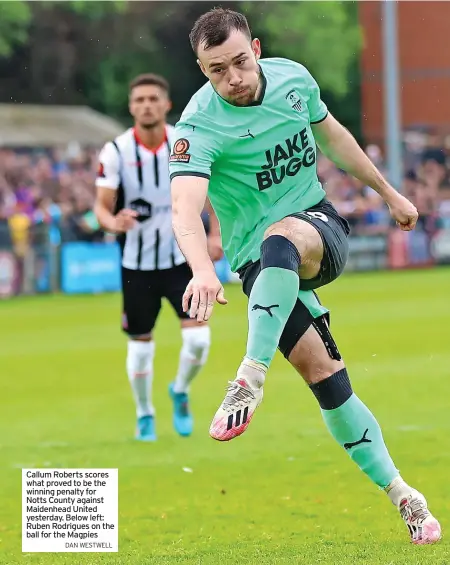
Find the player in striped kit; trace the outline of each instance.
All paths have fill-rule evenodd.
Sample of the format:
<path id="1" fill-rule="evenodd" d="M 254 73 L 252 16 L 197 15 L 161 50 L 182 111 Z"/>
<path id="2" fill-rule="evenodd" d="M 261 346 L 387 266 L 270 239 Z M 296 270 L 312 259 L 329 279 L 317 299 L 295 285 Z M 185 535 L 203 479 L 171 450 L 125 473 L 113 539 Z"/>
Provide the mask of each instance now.
<path id="1" fill-rule="evenodd" d="M 150 73 L 134 78 L 129 87 L 129 110 L 134 119 L 135 125 L 104 146 L 99 156 L 99 167 L 96 181 L 97 195 L 95 210 L 99 221 L 104 229 L 117 234 L 122 250 L 122 283 L 123 309 L 122 328 L 129 336 L 126 367 L 136 405 L 137 419 L 136 439 L 153 442 L 156 438 L 155 411 L 152 399 L 153 365 L 155 350 L 152 334 L 164 297 L 170 302 L 181 322 L 182 344 L 177 375 L 168 390 L 173 402 L 173 423 L 176 431 L 183 436 L 191 435 L 193 420 L 189 407 L 189 385 L 206 361 L 210 345 L 210 329 L 207 324 L 191 320 L 182 308 L 182 296 L 192 274 L 174 238 L 171 221 L 171 200 L 168 161 L 174 140 L 172 127 L 166 123 L 166 116 L 171 107 L 168 82 L 162 77 Z M 217 259 L 220 252 L 220 239 L 212 233 L 212 257 Z"/>

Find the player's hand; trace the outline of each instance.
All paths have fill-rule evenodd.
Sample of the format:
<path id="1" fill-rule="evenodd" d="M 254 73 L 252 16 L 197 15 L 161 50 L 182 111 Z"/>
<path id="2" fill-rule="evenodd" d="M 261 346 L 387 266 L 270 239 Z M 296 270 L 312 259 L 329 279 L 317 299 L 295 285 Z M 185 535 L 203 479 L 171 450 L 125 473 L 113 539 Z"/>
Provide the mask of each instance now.
<path id="1" fill-rule="evenodd" d="M 227 301 L 224 296 L 224 289 L 218 278 L 213 270 L 205 270 L 196 272 L 187 287 L 182 300 L 183 312 L 189 312 L 191 318 L 199 322 L 206 321 L 211 317 L 213 307 L 216 301 L 220 304 L 225 305 Z M 191 298 L 191 304 L 189 310 L 189 301 Z"/>
<path id="2" fill-rule="evenodd" d="M 216 261 L 220 260 L 223 256 L 223 251 L 221 239 L 220 235 L 210 235 L 207 240 L 208 246 L 208 252 L 210 257 L 212 261 Z"/>
<path id="3" fill-rule="evenodd" d="M 126 232 L 135 227 L 136 223 L 137 212 L 133 210 L 127 208 L 120 210 L 114 218 L 114 231 L 119 232 Z"/>
<path id="4" fill-rule="evenodd" d="M 416 208 L 409 200 L 397 192 L 387 203 L 390 211 L 391 217 L 395 220 L 397 225 L 404 231 L 410 231 L 414 229 L 418 218 L 418 212 Z"/>

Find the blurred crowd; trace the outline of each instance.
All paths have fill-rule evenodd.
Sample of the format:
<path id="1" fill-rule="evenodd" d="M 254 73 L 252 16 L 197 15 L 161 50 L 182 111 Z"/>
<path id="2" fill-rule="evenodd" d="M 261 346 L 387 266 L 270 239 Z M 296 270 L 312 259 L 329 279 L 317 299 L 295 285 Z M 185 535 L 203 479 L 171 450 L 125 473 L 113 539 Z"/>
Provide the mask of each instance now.
<path id="1" fill-rule="evenodd" d="M 12 243 L 20 256 L 31 242 L 38 243 L 43 234 L 55 245 L 69 241 L 102 241 L 104 237 L 93 212 L 95 175 L 98 167 L 98 148 L 81 148 L 76 145 L 64 148 L 21 150 L 0 149 L 0 246 Z"/>
<path id="2" fill-rule="evenodd" d="M 412 135 L 411 141 L 405 144 L 403 166 L 404 172 L 402 186 L 396 188 L 414 203 L 419 213 L 418 229 L 431 236 L 441 229 L 450 227 L 450 155 L 440 144 L 444 145 L 443 140 L 432 138 L 433 144 L 413 143 L 415 139 Z M 329 198 L 342 216 L 346 217 L 352 227 L 352 234 L 366 235 L 386 233 L 392 225 L 387 207 L 376 192 L 345 172 L 337 169 L 335 165 L 321 156 L 318 162 L 318 174 L 327 192 Z M 388 179 L 385 163 L 380 147 L 370 144 L 366 149 L 366 153 L 384 175 Z"/>
<path id="3" fill-rule="evenodd" d="M 64 148 L 21 150 L 0 149 L 0 247 L 12 245 L 20 256 L 31 242 L 38 243 L 44 227 L 47 240 L 56 245 L 69 241 L 100 241 L 105 238 L 92 211 L 94 200 L 94 184 L 97 165 L 98 148 L 81 148 L 75 145 Z M 406 137 L 404 160 L 405 176 L 400 190 L 417 205 L 420 215 L 419 228 L 431 235 L 443 227 L 450 228 L 450 161 L 443 140 L 433 139 L 431 143 L 411 135 Z M 371 189 L 339 169 L 324 157 L 318 156 L 318 173 L 330 199 L 341 214 L 349 220 L 353 233 L 361 235 L 387 233 L 391 224 L 387 209 L 380 197 Z M 367 154 L 382 172 L 386 174 L 384 159 L 379 147 L 371 145 L 366 148 Z"/>

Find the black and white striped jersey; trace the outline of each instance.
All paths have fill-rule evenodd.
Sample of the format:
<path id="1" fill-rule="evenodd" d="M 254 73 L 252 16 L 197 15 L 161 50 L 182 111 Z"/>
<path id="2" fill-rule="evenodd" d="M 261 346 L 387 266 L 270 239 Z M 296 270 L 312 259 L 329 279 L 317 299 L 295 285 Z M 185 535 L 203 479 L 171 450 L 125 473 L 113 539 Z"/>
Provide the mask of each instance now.
<path id="1" fill-rule="evenodd" d="M 122 248 L 122 265 L 126 268 L 136 270 L 158 270 L 167 269 L 184 263 L 185 259 L 176 242 L 172 227 L 171 202 L 169 170 L 169 158 L 174 140 L 174 129 L 170 126 L 166 126 L 166 137 L 163 143 L 156 149 L 147 148 L 140 140 L 134 128 L 130 128 L 111 142 L 106 143 L 99 155 L 99 168 L 95 186 L 117 190 L 116 214 L 121 208 L 129 208 L 138 212 L 138 223 L 136 227 L 119 237 Z"/>

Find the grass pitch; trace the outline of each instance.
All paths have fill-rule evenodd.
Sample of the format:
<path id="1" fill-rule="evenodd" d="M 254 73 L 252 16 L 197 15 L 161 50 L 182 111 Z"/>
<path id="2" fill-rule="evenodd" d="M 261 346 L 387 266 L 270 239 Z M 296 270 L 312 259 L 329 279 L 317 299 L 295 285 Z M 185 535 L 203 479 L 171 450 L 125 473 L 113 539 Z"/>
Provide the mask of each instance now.
<path id="1" fill-rule="evenodd" d="M 155 393 L 158 443 L 144 445 L 134 441 L 134 409 L 124 368 L 126 341 L 118 329 L 120 301 L 119 295 L 21 298 L 0 303 L 0 486 L 0 565 L 178 565 L 318 565 L 449 565 L 450 494 L 448 486 L 450 474 L 450 270 L 346 275 L 319 293 L 322 300 L 332 311 L 332 331 L 347 363 L 355 391 L 369 405 L 382 426 L 386 442 L 403 477 L 427 496 L 432 512 L 440 519 L 445 537 L 436 547 L 411 547 L 406 528 L 385 495 L 372 485 L 328 434 L 313 396 L 278 352 L 268 375 L 264 401 L 244 436 L 222 445 L 208 438 L 209 423 L 243 355 L 247 332 L 246 299 L 238 286 L 227 286 L 228 307 L 216 307 L 212 320 L 213 342 L 209 363 L 192 387 L 192 406 L 196 420 L 194 436 L 182 439 L 173 432 L 167 387 L 176 370 L 180 338 L 174 313 L 166 305 L 156 331 Z M 119 467 L 119 553 L 21 554 L 21 467 Z"/>

